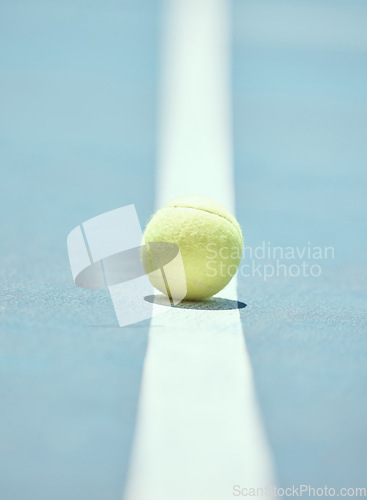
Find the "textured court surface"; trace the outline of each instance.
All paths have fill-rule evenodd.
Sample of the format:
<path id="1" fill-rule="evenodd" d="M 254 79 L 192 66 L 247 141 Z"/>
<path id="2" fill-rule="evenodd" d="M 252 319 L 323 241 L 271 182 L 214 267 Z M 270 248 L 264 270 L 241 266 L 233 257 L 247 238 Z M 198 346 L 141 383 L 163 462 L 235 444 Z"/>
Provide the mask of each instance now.
<path id="1" fill-rule="evenodd" d="M 275 246 L 334 246 L 335 260 L 322 260 L 323 274 L 318 278 L 262 280 L 258 277 L 239 280 L 239 298 L 249 305 L 242 313 L 244 331 L 253 365 L 259 398 L 280 481 L 284 484 L 311 483 L 338 487 L 365 486 L 367 453 L 366 349 L 367 307 L 366 233 L 364 229 L 367 211 L 366 182 L 367 71 L 366 62 L 367 39 L 362 27 L 367 15 L 366 6 L 359 2 L 280 2 L 279 9 L 270 2 L 236 2 L 234 54 L 235 158 L 237 213 L 245 229 L 247 244 L 255 247 L 269 241 Z"/>
<path id="2" fill-rule="evenodd" d="M 47 2 L 17 2 L 0 6 L 1 102 L 0 140 L 1 266 L 0 329 L 1 355 L 0 497 L 6 500 L 34 499 L 120 500 L 128 466 L 149 322 L 119 330 L 107 293 L 76 289 L 72 282 L 66 253 L 66 235 L 80 222 L 108 210 L 134 202 L 143 224 L 153 210 L 156 148 L 156 98 L 158 74 L 158 36 L 161 4 L 140 1 L 123 3 Z M 323 272 L 318 279 L 239 277 L 239 299 L 248 305 L 240 313 L 255 378 L 257 394 L 280 485 L 307 483 L 336 487 L 366 486 L 367 434 L 366 367 L 366 214 L 367 36 L 365 32 L 367 9 L 362 1 L 278 2 L 233 2 L 233 85 L 236 212 L 251 248 L 268 241 L 277 246 L 335 246 L 335 259 L 322 262 Z"/>

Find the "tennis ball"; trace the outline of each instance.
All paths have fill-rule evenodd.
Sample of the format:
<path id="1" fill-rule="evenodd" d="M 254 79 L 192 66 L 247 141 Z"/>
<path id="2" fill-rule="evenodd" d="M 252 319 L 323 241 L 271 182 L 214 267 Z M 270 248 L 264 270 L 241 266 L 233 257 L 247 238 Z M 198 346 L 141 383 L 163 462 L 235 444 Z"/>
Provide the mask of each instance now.
<path id="1" fill-rule="evenodd" d="M 143 237 L 143 242 L 149 250 L 149 244 L 153 249 L 153 244 L 166 243 L 177 245 L 180 251 L 184 268 L 184 275 L 179 276 L 167 265 L 166 274 L 166 282 L 160 272 L 153 272 L 151 259 L 143 259 L 143 265 L 153 286 L 167 295 L 182 297 L 182 283 L 184 279 L 187 290 L 185 300 L 200 300 L 216 294 L 228 284 L 237 271 L 241 257 L 243 246 L 243 239 L 240 227 L 234 216 L 223 206 L 212 199 L 196 195 L 178 197 L 172 200 L 166 207 L 159 210 L 152 216 L 145 229 Z M 169 291 L 165 288 L 168 281 Z"/>

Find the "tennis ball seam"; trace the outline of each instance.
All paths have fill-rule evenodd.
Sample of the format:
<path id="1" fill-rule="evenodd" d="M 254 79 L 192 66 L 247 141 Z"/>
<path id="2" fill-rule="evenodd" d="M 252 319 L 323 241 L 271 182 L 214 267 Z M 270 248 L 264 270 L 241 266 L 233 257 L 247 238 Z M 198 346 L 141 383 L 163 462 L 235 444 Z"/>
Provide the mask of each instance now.
<path id="1" fill-rule="evenodd" d="M 233 226 L 238 234 L 242 243 L 243 243 L 243 238 L 241 230 L 229 219 L 226 217 L 222 215 L 212 211 L 203 209 L 201 208 L 187 207 L 177 206 L 168 206 L 164 208 L 169 209 L 169 208 L 176 209 L 181 209 L 192 210 L 200 212 L 210 213 L 211 214 L 222 218 Z"/>

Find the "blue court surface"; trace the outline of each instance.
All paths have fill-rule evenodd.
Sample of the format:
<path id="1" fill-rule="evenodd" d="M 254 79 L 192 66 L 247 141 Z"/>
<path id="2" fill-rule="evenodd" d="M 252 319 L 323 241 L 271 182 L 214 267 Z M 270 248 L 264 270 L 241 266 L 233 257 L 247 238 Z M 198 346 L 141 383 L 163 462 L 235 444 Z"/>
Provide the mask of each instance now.
<path id="1" fill-rule="evenodd" d="M 157 137 L 157 98 L 160 63 L 160 34 L 163 3 L 150 0 L 90 2 L 80 1 L 17 0 L 0 4 L 0 192 L 1 214 L 0 237 L 0 500 L 122 500 L 128 472 L 150 321 L 119 329 L 108 292 L 77 289 L 71 277 L 66 246 L 66 235 L 84 220 L 125 205 L 134 204 L 143 226 L 155 208 Z M 238 299 L 248 305 L 239 312 L 254 375 L 256 394 L 279 486 L 304 485 L 338 488 L 367 487 L 367 225 L 367 3 L 361 0 L 234 0 L 232 4 L 232 85 L 234 166 L 236 215 L 243 229 L 246 245 L 258 255 L 245 254 L 238 276 Z M 290 265 L 300 266 L 304 261 L 318 276 L 290 276 Z M 275 247 L 288 248 L 288 258 L 281 257 L 266 252 Z M 269 273 L 282 263 L 278 276 L 263 277 L 265 264 Z M 302 254 L 290 258 L 291 247 Z M 234 498 L 229 485 L 228 498 Z"/>

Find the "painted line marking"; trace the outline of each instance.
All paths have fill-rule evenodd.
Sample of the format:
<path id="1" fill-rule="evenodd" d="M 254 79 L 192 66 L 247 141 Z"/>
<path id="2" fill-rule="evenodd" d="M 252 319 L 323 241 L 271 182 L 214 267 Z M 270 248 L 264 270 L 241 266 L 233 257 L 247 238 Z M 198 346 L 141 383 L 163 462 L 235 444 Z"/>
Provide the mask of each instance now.
<path id="1" fill-rule="evenodd" d="M 128 480 L 124 498 L 128 500 L 220 500 L 233 497 L 233 486 L 239 484 L 243 487 L 265 487 L 274 483 L 270 450 L 265 436 L 256 400 L 251 366 L 244 339 L 238 309 L 224 309 L 212 310 L 173 308 L 168 313 L 152 319 L 147 352 L 144 368 L 136 432 Z M 185 194 L 199 194 L 212 197 L 234 211 L 230 85 L 230 19 L 229 4 L 224 0 L 168 0 L 163 45 L 163 67 L 161 101 L 161 118 L 157 184 L 157 208 L 164 206 L 173 197 Z M 236 279 L 217 296 L 237 301 Z"/>

